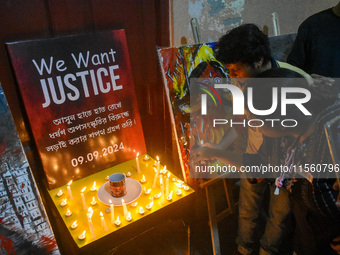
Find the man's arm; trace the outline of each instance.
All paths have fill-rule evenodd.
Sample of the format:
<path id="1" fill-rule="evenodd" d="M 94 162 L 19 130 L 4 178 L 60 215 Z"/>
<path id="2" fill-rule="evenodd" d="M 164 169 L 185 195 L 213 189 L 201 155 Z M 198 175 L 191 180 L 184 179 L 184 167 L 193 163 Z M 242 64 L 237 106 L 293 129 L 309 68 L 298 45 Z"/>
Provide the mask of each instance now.
<path id="1" fill-rule="evenodd" d="M 230 157 L 229 153 L 224 150 L 208 148 L 206 147 L 200 147 L 192 151 L 192 159 L 195 161 L 215 160 L 218 160 L 225 164 L 230 164 L 228 165 L 236 166 L 238 169 L 241 166 L 239 162 L 235 161 Z"/>
<path id="2" fill-rule="evenodd" d="M 214 149 L 225 150 L 236 140 L 239 135 L 234 127 L 230 127 L 232 128 L 229 128 L 225 135 L 223 137 L 219 144 L 215 144 L 208 142 L 204 143 L 203 146 L 204 147 L 210 148 Z"/>

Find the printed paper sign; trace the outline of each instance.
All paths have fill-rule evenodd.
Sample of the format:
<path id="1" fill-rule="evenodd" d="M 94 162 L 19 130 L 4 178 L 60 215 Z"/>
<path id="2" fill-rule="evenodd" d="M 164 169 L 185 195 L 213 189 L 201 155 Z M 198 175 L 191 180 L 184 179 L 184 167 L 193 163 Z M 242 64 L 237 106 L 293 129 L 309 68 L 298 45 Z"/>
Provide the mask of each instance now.
<path id="1" fill-rule="evenodd" d="M 120 163 L 135 157 L 138 152 L 142 154 L 146 152 L 144 139 L 131 71 L 124 29 L 115 31 L 48 39 L 9 43 L 8 47 L 11 59 L 32 130 L 49 184 L 50 189 L 58 187 L 65 184 L 71 180 L 75 180 Z"/>

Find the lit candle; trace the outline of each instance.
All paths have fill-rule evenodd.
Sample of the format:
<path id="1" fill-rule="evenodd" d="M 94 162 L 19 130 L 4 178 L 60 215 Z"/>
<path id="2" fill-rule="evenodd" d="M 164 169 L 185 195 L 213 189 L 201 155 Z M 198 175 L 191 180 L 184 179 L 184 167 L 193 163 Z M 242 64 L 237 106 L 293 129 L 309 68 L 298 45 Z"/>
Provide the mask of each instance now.
<path id="1" fill-rule="evenodd" d="M 139 157 L 139 153 L 137 153 L 136 158 L 137 172 L 138 173 L 140 173 L 140 169 L 139 160 L 138 155 Z"/>
<path id="2" fill-rule="evenodd" d="M 68 183 L 67 184 L 67 189 L 69 197 L 70 200 L 74 200 L 73 199 L 71 188 L 72 180 Z"/>
<path id="3" fill-rule="evenodd" d="M 152 188 L 155 188 L 156 186 L 156 184 L 158 176 L 158 172 L 156 168 L 154 168 L 155 172 L 154 180 L 153 183 Z"/>
<path id="4" fill-rule="evenodd" d="M 183 189 L 183 184 L 179 182 L 175 183 L 176 186 L 181 189 L 182 187 Z"/>
<path id="5" fill-rule="evenodd" d="M 85 186 L 81 191 L 81 198 L 82 202 L 83 210 L 87 210 L 86 202 L 85 199 L 84 192 L 86 188 Z"/>
<path id="6" fill-rule="evenodd" d="M 140 182 L 143 184 L 146 183 L 146 179 L 144 175 L 143 176 L 143 177 Z"/>
<path id="7" fill-rule="evenodd" d="M 161 174 L 166 174 L 167 170 L 166 171 L 166 166 L 163 166 L 165 167 L 161 170 L 160 171 Z"/>
<path id="8" fill-rule="evenodd" d="M 63 199 L 61 203 L 59 204 L 63 207 L 67 205 L 67 199 Z"/>
<path id="9" fill-rule="evenodd" d="M 93 211 L 91 207 L 89 207 L 87 215 L 88 219 L 89 227 L 92 237 L 92 239 L 95 239 L 94 226 L 93 228 L 92 218 L 91 220 L 93 213 Z"/>
<path id="10" fill-rule="evenodd" d="M 126 218 L 128 214 L 127 206 L 126 205 L 124 201 L 124 199 L 122 199 L 122 203 L 124 214 L 124 218 Z"/>
<path id="11" fill-rule="evenodd" d="M 189 189 L 189 186 L 183 185 L 183 189 L 186 191 L 190 190 Z"/>
<path id="12" fill-rule="evenodd" d="M 164 204 L 165 202 L 165 197 L 164 188 L 163 181 L 163 177 L 161 174 L 160 179 L 161 193 L 161 204 Z"/>
<path id="13" fill-rule="evenodd" d="M 146 153 L 143 159 L 145 161 L 149 161 L 150 158 L 149 158 L 147 154 Z"/>
<path id="14" fill-rule="evenodd" d="M 160 169 L 160 161 L 158 156 L 155 158 L 157 158 L 157 162 L 156 167 L 158 173 Z"/>
<path id="15" fill-rule="evenodd" d="M 131 177 L 132 176 L 131 172 L 129 172 L 125 175 L 128 177 Z"/>
<path id="16" fill-rule="evenodd" d="M 137 207 L 138 202 L 134 202 L 133 204 L 132 202 L 130 206 L 133 208 Z"/>
<path id="17" fill-rule="evenodd" d="M 71 226 L 72 231 L 73 230 L 77 228 L 78 226 L 77 221 L 74 221 Z"/>
<path id="18" fill-rule="evenodd" d="M 132 219 L 131 213 L 129 211 L 126 218 L 126 219 L 129 223 Z"/>
<path id="19" fill-rule="evenodd" d="M 80 240 L 84 240 L 86 237 L 86 230 L 84 230 L 82 234 L 78 236 L 79 241 Z"/>
<path id="20" fill-rule="evenodd" d="M 173 191 L 171 191 L 167 197 L 167 200 L 171 202 L 172 200 Z"/>
<path id="21" fill-rule="evenodd" d="M 113 224 L 115 220 L 114 219 L 114 206 L 111 200 L 109 200 L 110 204 L 111 214 L 111 223 Z"/>
<path id="22" fill-rule="evenodd" d="M 97 203 L 94 196 L 93 197 L 93 198 L 90 204 L 93 206 L 97 204 Z"/>
<path id="23" fill-rule="evenodd" d="M 150 203 L 146 205 L 146 209 L 151 210 L 153 205 L 153 199 L 151 203 L 150 201 Z"/>
<path id="24" fill-rule="evenodd" d="M 96 182 L 94 180 L 94 183 L 90 190 L 91 191 L 96 191 Z"/>
<path id="25" fill-rule="evenodd" d="M 105 179 L 107 182 L 109 180 L 109 176 L 106 176 Z"/>
<path id="26" fill-rule="evenodd" d="M 66 217 L 68 217 L 72 215 L 72 211 L 70 211 L 69 208 L 65 214 Z"/>
<path id="27" fill-rule="evenodd" d="M 118 215 L 116 222 L 115 220 L 115 224 L 116 226 L 120 226 L 121 222 L 119 219 L 119 217 Z"/>
<path id="28" fill-rule="evenodd" d="M 161 197 L 161 192 L 156 194 L 153 196 L 156 200 L 157 199 Z"/>
<path id="29" fill-rule="evenodd" d="M 58 194 L 57 192 L 57 197 L 61 197 L 63 194 L 62 190 L 59 190 Z"/>
<path id="30" fill-rule="evenodd" d="M 180 189 L 178 189 L 176 193 L 179 197 L 180 196 L 182 195 L 182 190 Z"/>
<path id="31" fill-rule="evenodd" d="M 145 195 L 149 195 L 151 193 L 152 189 L 151 188 L 146 190 L 144 186 L 144 193 Z"/>
<path id="32" fill-rule="evenodd" d="M 169 194 L 169 182 L 170 172 L 168 172 L 166 179 L 166 196 L 170 195 Z"/>
<path id="33" fill-rule="evenodd" d="M 144 211 L 143 207 L 139 207 L 139 211 L 137 212 L 141 215 L 144 215 L 145 211 Z"/>
<path id="34" fill-rule="evenodd" d="M 102 212 L 100 212 L 101 222 L 102 226 L 104 230 L 104 231 L 108 231 L 108 230 L 104 217 Z"/>

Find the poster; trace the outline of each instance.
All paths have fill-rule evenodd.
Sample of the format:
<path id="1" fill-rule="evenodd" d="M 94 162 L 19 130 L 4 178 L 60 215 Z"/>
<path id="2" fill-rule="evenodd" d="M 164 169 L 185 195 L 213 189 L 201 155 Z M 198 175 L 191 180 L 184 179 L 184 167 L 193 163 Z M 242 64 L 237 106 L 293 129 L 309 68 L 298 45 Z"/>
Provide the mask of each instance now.
<path id="1" fill-rule="evenodd" d="M 56 188 L 67 183 L 72 180 L 76 180 L 136 157 L 136 153 L 143 154 L 146 150 L 142 128 L 131 71 L 128 51 L 124 29 L 105 32 L 47 39 L 7 43 L 12 63 L 33 134 L 47 178 L 50 189 Z"/>
<path id="2" fill-rule="evenodd" d="M 21 143 L 15 128 L 13 119 L 8 107 L 2 88 L 0 87 L 0 169 L 0 254 L 60 254 L 49 222 L 35 182 Z"/>

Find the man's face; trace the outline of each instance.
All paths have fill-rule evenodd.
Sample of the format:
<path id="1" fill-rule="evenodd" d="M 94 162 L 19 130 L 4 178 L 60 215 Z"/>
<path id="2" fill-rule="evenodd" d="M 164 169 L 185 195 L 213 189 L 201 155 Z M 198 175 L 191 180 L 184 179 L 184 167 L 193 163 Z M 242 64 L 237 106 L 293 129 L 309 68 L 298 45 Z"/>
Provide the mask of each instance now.
<path id="1" fill-rule="evenodd" d="M 238 63 L 226 64 L 225 65 L 229 70 L 229 76 L 232 78 L 249 78 L 254 77 L 260 73 L 259 69 L 257 69 L 252 65 L 247 64 L 240 62 L 236 62 Z"/>

